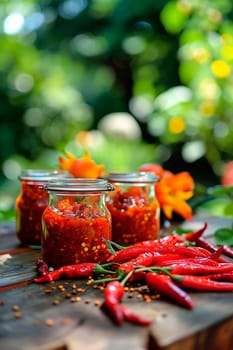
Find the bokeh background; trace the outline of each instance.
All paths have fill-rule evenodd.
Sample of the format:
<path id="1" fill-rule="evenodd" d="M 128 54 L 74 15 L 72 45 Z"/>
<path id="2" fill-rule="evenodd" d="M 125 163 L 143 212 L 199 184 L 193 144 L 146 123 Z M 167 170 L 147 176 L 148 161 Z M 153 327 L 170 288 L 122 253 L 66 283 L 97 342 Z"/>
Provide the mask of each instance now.
<path id="1" fill-rule="evenodd" d="M 58 168 L 58 155 L 68 150 L 80 157 L 86 149 L 90 150 L 93 159 L 106 166 L 107 171 L 133 171 L 141 164 L 151 162 L 157 163 L 174 172 L 188 170 L 196 181 L 206 186 L 217 184 L 223 173 L 224 165 L 233 158 L 233 0 L 142 0 L 0 0 L 0 213 L 0 219 L 12 218 L 15 198 L 20 188 L 18 178 L 23 168 Z"/>

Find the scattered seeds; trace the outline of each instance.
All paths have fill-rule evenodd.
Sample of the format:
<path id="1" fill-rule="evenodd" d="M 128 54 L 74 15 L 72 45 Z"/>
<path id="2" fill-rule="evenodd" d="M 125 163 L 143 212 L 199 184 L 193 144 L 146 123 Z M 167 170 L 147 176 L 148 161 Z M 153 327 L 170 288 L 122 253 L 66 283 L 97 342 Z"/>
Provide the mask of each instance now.
<path id="1" fill-rule="evenodd" d="M 78 297 L 74 297 L 70 298 L 70 300 L 72 303 L 81 301 L 81 297 L 77 296 Z"/>
<path id="2" fill-rule="evenodd" d="M 94 303 L 95 306 L 100 306 L 101 305 L 101 301 L 97 300 L 95 300 Z"/>
<path id="3" fill-rule="evenodd" d="M 65 297 L 66 299 L 70 299 L 72 295 L 71 293 L 66 293 Z"/>
<path id="4" fill-rule="evenodd" d="M 46 319 L 48 320 L 45 320 L 45 324 L 48 326 L 53 326 L 54 324 L 54 320 L 50 319 Z"/>
<path id="5" fill-rule="evenodd" d="M 12 310 L 16 312 L 20 310 L 20 307 L 17 305 L 13 305 L 12 308 Z"/>
<path id="6" fill-rule="evenodd" d="M 91 285 L 92 284 L 92 280 L 90 278 L 86 283 L 86 285 Z"/>
<path id="7" fill-rule="evenodd" d="M 52 292 L 52 290 L 51 289 L 48 289 L 44 290 L 44 293 L 47 294 L 51 294 Z"/>

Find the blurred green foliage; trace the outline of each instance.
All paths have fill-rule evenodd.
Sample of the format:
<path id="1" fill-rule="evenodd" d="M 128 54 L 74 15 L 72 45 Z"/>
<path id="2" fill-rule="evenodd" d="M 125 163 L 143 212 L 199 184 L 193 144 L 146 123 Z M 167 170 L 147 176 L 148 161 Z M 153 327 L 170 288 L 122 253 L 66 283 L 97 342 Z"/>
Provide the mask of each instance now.
<path id="1" fill-rule="evenodd" d="M 197 181 L 202 181 L 208 184 L 217 181 L 221 177 L 224 163 L 233 158 L 233 73 L 233 8 L 231 0 L 143 0 L 0 0 L 0 151 L 2 194 L 0 210 L 11 207 L 18 188 L 17 177 L 23 168 L 56 168 L 58 156 L 65 149 L 75 150 L 77 156 L 83 150 L 75 140 L 81 130 L 98 131 L 98 137 L 93 137 L 91 149 L 94 160 L 105 164 L 108 170 L 134 170 L 141 164 L 147 162 L 157 162 L 175 171 L 189 170 Z M 130 125 L 127 137 L 100 129 L 100 123 L 104 116 L 116 112 L 127 112 L 133 117 L 141 132 L 141 137 L 130 135 Z"/>

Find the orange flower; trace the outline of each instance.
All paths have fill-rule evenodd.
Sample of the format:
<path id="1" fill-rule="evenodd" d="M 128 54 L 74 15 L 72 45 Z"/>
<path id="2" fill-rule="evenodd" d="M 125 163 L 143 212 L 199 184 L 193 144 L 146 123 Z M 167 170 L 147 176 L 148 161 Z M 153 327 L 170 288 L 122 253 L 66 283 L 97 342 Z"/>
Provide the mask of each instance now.
<path id="1" fill-rule="evenodd" d="M 68 159 L 62 158 L 64 157 L 59 157 L 59 160 L 60 168 L 69 172 L 73 177 L 80 178 L 97 178 L 102 175 L 102 171 L 105 169 L 104 165 L 97 165 L 95 161 L 91 159 L 90 153 L 88 152 L 85 153 L 84 157 L 80 158 L 76 158 L 69 152 L 65 152 L 66 155 Z"/>
<path id="2" fill-rule="evenodd" d="M 155 185 L 155 189 L 156 195 L 164 214 L 168 219 L 172 219 L 173 211 L 179 215 L 186 220 L 192 220 L 192 209 L 186 201 L 193 196 L 194 186 L 194 180 L 188 172 L 182 172 L 175 174 L 169 171 L 165 170 L 160 166 L 156 164 L 145 164 L 138 169 L 141 171 L 146 171 L 153 172 L 155 175 L 160 176 L 160 181 Z"/>

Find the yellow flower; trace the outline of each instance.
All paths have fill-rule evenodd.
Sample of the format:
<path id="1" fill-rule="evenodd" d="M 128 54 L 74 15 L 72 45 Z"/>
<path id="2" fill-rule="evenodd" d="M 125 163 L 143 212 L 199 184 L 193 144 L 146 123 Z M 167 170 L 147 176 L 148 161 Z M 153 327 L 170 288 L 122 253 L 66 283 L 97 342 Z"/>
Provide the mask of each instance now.
<path id="1" fill-rule="evenodd" d="M 168 124 L 168 128 L 171 133 L 176 134 L 182 133 L 185 129 L 185 122 L 183 118 L 178 116 L 175 116 L 170 119 Z"/>
<path id="2" fill-rule="evenodd" d="M 212 62 L 211 67 L 212 73 L 218 78 L 222 78 L 222 79 L 226 78 L 230 75 L 231 69 L 230 65 L 225 61 L 223 60 L 216 60 Z"/>

